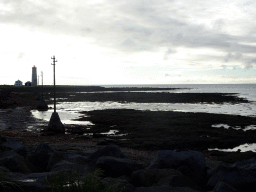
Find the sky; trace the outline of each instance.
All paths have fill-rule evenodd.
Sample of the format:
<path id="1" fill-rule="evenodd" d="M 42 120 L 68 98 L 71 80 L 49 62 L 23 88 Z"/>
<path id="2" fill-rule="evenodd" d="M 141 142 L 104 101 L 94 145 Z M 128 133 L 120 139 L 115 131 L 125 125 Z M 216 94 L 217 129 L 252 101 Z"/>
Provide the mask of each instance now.
<path id="1" fill-rule="evenodd" d="M 200 0 L 84 0 L 1 0 L 0 5 L 0 61 L 1 65 L 0 76 L 0 84 L 6 84 L 13 85 L 15 81 L 19 79 L 24 83 L 31 80 L 33 66 L 35 65 L 41 82 L 41 72 L 43 72 L 43 83 L 53 85 L 53 55 L 56 59 L 56 85 L 94 85 L 117 84 L 200 84 L 239 83 L 256 83 L 256 73 L 255 69 L 256 63 L 256 0 L 214 0 L 210 1 Z"/>

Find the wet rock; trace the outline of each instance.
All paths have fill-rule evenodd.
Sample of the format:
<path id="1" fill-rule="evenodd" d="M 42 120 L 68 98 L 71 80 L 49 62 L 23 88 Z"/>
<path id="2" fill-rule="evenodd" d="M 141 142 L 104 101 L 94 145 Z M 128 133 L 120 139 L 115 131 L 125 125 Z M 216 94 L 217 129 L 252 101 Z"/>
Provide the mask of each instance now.
<path id="1" fill-rule="evenodd" d="M 181 187 L 171 187 L 166 185 L 164 186 L 159 186 L 145 187 L 141 187 L 137 188 L 134 192 L 171 192 L 169 191 L 174 192 L 196 192 L 196 191 L 189 188 Z"/>
<path id="2" fill-rule="evenodd" d="M 30 162 L 34 165 L 42 172 L 48 171 L 47 170 L 47 169 L 49 162 L 50 157 L 55 153 L 57 152 L 51 148 L 48 144 L 44 143 L 40 143 L 35 150 L 28 158 Z"/>
<path id="3" fill-rule="evenodd" d="M 51 154 L 51 156 L 50 156 L 47 168 L 48 171 L 51 170 L 54 165 L 62 161 L 63 159 L 64 161 L 64 155 L 56 152 L 56 153 Z"/>
<path id="4" fill-rule="evenodd" d="M 244 169 L 256 172 L 256 158 L 251 158 L 253 159 L 250 159 L 242 161 L 237 162 L 233 164 L 234 167 L 238 167 Z"/>
<path id="5" fill-rule="evenodd" d="M 81 155 L 83 154 L 74 153 L 70 153 L 72 154 L 67 154 L 66 157 L 67 160 L 73 163 L 81 164 L 85 164 L 89 162 L 88 158 L 85 154 Z"/>
<path id="6" fill-rule="evenodd" d="M 37 104 L 37 109 L 40 111 L 44 111 L 48 110 L 48 106 L 45 101 L 44 99 L 41 99 L 38 105 Z"/>
<path id="7" fill-rule="evenodd" d="M 55 176 L 60 173 L 57 172 L 45 172 L 41 173 L 33 173 L 26 175 L 23 176 L 18 178 L 16 176 L 14 180 L 17 182 L 18 182 L 19 187 L 23 190 L 21 191 L 31 191 L 44 192 L 48 190 L 47 184 L 49 181 L 48 179 L 53 176 Z M 49 189 L 50 191 L 50 188 Z"/>
<path id="8" fill-rule="evenodd" d="M 72 163 L 68 161 L 64 160 L 62 160 L 62 161 L 54 165 L 51 171 L 54 172 L 59 171 L 74 172 L 79 172 L 83 174 L 84 172 L 84 166 L 78 164 Z"/>
<path id="9" fill-rule="evenodd" d="M 28 149 L 20 142 L 18 142 L 13 139 L 8 139 L 7 141 L 3 143 L 3 146 L 8 147 L 15 151 L 17 153 L 22 156 L 26 156 L 28 152 Z"/>
<path id="10" fill-rule="evenodd" d="M 111 185 L 111 189 L 114 191 L 118 191 L 122 190 L 122 192 L 133 192 L 135 189 L 135 187 L 125 180 L 121 178 L 115 178 L 107 177 L 102 180 L 102 182 L 103 186 L 108 187 L 110 185 Z"/>
<path id="11" fill-rule="evenodd" d="M 119 158 L 127 158 L 116 145 L 109 145 L 105 147 L 100 149 L 93 153 L 89 156 L 89 160 L 95 160 L 95 161 L 99 158 L 105 156 L 107 156 Z"/>
<path id="12" fill-rule="evenodd" d="M 199 186 L 189 178 L 185 176 L 178 171 L 177 171 L 170 169 L 160 169 L 159 171 L 158 169 L 158 173 L 156 176 L 157 185 L 160 186 L 164 185 L 168 185 L 172 187 L 187 187 L 196 190 L 201 190 L 203 189 Z"/>
<path id="13" fill-rule="evenodd" d="M 221 182 L 218 182 L 213 191 L 214 192 L 239 192 L 231 186 L 224 182 L 220 181 Z"/>
<path id="14" fill-rule="evenodd" d="M 107 156 L 103 156 L 98 159 L 96 165 L 103 170 L 105 175 L 109 176 L 116 177 L 123 175 L 131 175 L 132 172 L 141 169 L 143 169 L 143 165 L 139 164 L 132 160 L 127 158 L 118 158 Z"/>
<path id="15" fill-rule="evenodd" d="M 155 157 L 152 161 L 149 167 L 149 169 L 160 169 L 169 168 L 174 169 L 179 171 L 184 175 L 190 178 L 199 184 L 201 184 L 205 182 L 206 176 L 206 166 L 205 159 L 204 155 L 200 152 L 196 151 L 180 151 L 180 152 L 173 150 L 162 150 L 158 151 Z"/>
<path id="16" fill-rule="evenodd" d="M 139 170 L 132 173 L 131 178 L 133 184 L 138 187 L 142 186 L 147 187 L 152 186 L 155 182 L 156 184 L 156 176 L 158 172 L 158 170 L 156 169 L 142 169 L 144 170 Z"/>
<path id="17" fill-rule="evenodd" d="M 252 192 L 256 190 L 254 188 L 256 184 L 256 172 L 249 169 L 242 168 L 242 166 L 238 166 L 236 165 L 241 163 L 236 163 L 232 166 L 228 166 L 223 164 L 220 165 L 212 172 L 208 181 L 207 186 L 210 189 L 214 189 L 218 182 L 223 182 L 234 188 L 239 191 L 241 191 Z"/>
<path id="18" fill-rule="evenodd" d="M 172 187 L 188 187 L 192 189 L 199 190 L 201 190 L 201 188 L 189 178 L 181 174 L 180 172 L 173 169 L 146 169 L 142 170 L 134 171 L 131 177 L 132 183 L 136 186 L 140 187 L 141 186 L 145 187 L 149 187 L 153 185 L 159 186 L 168 185 Z"/>
<path id="19" fill-rule="evenodd" d="M 23 157 L 16 153 L 15 151 L 11 150 L 12 151 L 8 151 L 2 152 L 0 153 L 1 163 L 7 168 L 14 172 L 27 173 L 31 173 L 31 171 L 28 166 L 26 161 L 25 161 Z"/>

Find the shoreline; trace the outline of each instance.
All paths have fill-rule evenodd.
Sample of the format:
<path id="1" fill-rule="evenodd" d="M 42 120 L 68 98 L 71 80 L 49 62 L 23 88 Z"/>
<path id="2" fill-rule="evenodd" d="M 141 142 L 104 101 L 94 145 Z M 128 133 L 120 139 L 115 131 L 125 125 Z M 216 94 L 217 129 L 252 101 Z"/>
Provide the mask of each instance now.
<path id="1" fill-rule="evenodd" d="M 234 147 L 240 143 L 248 141 L 256 143 L 256 137 L 253 130 L 244 132 L 230 129 L 218 128 L 214 128 L 208 127 L 214 123 L 223 123 L 224 120 L 233 126 L 241 125 L 243 127 L 252 123 L 256 123 L 255 118 L 227 115 L 217 115 L 201 113 L 163 112 L 156 112 L 129 110 L 102 110 L 83 113 L 90 116 L 82 120 L 88 120 L 94 123 L 94 127 L 71 125 L 67 125 L 70 135 L 57 135 L 53 136 L 49 135 L 41 135 L 38 133 L 29 132 L 24 128 L 14 127 L 10 127 L 1 133 L 2 137 L 7 138 L 12 138 L 25 144 L 33 146 L 34 143 L 45 142 L 54 145 L 62 145 L 62 150 L 70 150 L 72 145 L 77 145 L 86 143 L 95 149 L 102 146 L 96 144 L 115 144 L 121 148 L 149 154 L 158 150 L 163 149 L 194 150 L 198 150 L 202 152 L 211 159 L 231 163 L 239 160 L 251 158 L 256 156 L 254 152 L 230 152 L 208 151 L 206 146 L 213 146 L 217 143 L 219 147 Z M 2 103 L 6 104 L 5 107 L 15 111 L 19 107 L 24 108 L 26 112 L 30 114 L 25 124 L 31 121 L 35 121 L 31 116 L 30 109 L 36 109 L 38 102 L 38 97 L 39 93 L 30 89 L 26 92 L 13 88 L 8 97 Z M 221 93 L 222 94 L 200 94 L 200 98 L 198 94 L 192 94 L 197 102 L 202 99 L 206 99 L 210 102 L 218 100 L 220 103 L 226 101 L 239 103 L 248 102 L 246 99 L 243 99 Z M 113 129 L 114 124 L 121 135 L 129 132 L 133 133 L 122 137 L 103 136 L 99 134 Z M 75 93 L 70 96 L 70 101 L 85 100 L 90 97 L 85 98 L 86 93 Z M 110 98 L 117 100 L 125 99 L 122 97 L 116 97 L 121 94 L 105 94 L 100 94 L 102 100 L 106 100 Z M 138 94 L 129 92 L 129 97 L 134 100 L 138 100 L 137 98 Z M 58 93 L 58 97 L 71 95 L 64 90 Z M 184 93 L 183 97 L 178 98 L 190 102 L 188 95 Z M 147 94 L 147 99 L 153 100 L 157 97 L 152 97 L 153 94 Z M 49 99 L 52 95 L 47 93 L 45 89 L 45 98 Z M 171 96 L 173 94 L 159 93 L 154 96 L 165 95 Z M 166 132 L 168 126 L 174 129 L 170 132 Z M 93 131 L 94 135 L 82 135 Z M 141 133 L 142 127 L 148 131 Z M 89 93 L 91 99 L 92 94 L 97 95 L 97 93 Z M 53 102 L 48 100 L 47 103 L 50 104 Z M 211 134 L 211 138 L 208 138 L 209 133 Z M 65 149 L 65 145 L 70 146 Z M 85 131 L 88 127 L 90 130 Z M 39 125 L 35 129 L 41 127 Z"/>

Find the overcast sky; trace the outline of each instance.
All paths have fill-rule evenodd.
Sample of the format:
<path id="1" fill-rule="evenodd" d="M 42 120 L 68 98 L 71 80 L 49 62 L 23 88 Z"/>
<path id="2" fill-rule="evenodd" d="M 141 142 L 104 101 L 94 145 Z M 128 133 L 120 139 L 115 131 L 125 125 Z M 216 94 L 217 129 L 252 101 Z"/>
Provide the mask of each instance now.
<path id="1" fill-rule="evenodd" d="M 86 0 L 0 0 L 0 6 L 0 60 L 1 64 L 0 77 L 0 84 L 12 84 L 19 79 L 24 82 L 31 81 L 32 65 L 36 65 L 38 76 L 43 70 L 44 76 L 44 84 L 53 84 L 53 69 L 51 58 L 54 54 L 57 60 L 56 67 L 56 83 L 60 85 L 125 84 L 170 84 L 211 83 L 256 83 L 256 69 L 256 0 L 214 0 L 210 1 L 198 0 Z"/>

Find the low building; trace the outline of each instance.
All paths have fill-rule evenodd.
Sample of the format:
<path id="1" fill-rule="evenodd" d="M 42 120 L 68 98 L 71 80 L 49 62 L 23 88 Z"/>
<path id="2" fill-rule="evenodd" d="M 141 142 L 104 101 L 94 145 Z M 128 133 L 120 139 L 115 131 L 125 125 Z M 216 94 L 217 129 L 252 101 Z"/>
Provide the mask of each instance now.
<path id="1" fill-rule="evenodd" d="M 23 85 L 22 81 L 19 80 L 15 81 L 14 87 L 15 86 L 22 86 Z"/>
<path id="2" fill-rule="evenodd" d="M 28 80 L 25 84 L 25 86 L 30 87 L 28 86 L 32 86 L 32 83 L 29 81 Z"/>

